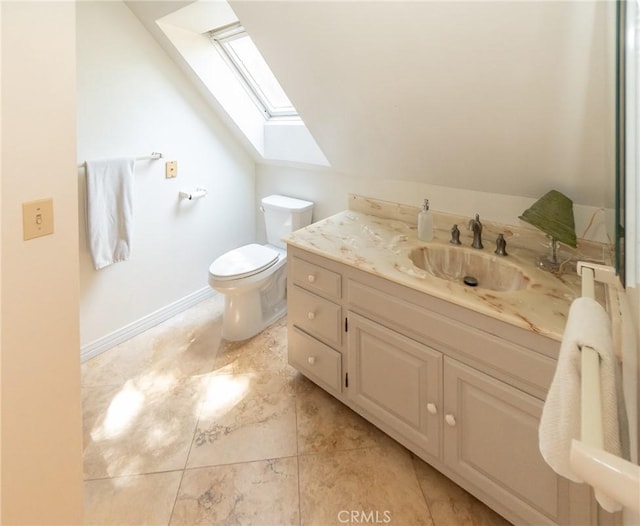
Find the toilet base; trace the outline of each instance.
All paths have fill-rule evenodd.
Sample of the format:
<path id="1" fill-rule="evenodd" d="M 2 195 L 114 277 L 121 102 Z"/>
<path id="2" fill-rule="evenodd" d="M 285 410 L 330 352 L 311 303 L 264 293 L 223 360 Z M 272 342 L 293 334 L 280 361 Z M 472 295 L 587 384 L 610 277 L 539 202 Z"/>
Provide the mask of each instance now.
<path id="1" fill-rule="evenodd" d="M 239 293 L 228 291 L 225 295 L 225 307 L 223 316 L 222 337 L 229 341 L 238 341 L 245 340 L 254 336 L 270 325 L 286 313 L 286 269 L 284 265 L 261 287 Z"/>
<path id="2" fill-rule="evenodd" d="M 257 334 L 286 314 L 286 301 L 283 301 L 280 307 L 276 309 L 268 318 L 263 318 L 259 304 L 256 306 L 255 302 L 251 302 L 243 301 L 244 298 L 226 296 L 225 301 L 225 310 L 223 315 L 222 338 L 229 341 L 239 341 L 249 339 Z"/>

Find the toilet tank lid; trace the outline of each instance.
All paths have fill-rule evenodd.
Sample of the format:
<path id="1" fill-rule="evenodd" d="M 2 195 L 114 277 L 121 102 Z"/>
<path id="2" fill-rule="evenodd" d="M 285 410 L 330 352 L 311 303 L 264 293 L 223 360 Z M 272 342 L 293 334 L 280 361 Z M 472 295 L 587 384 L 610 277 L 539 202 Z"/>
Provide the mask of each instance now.
<path id="1" fill-rule="evenodd" d="M 305 211 L 313 207 L 314 203 L 309 201 L 299 199 L 280 195 L 271 195 L 263 198 L 261 201 L 263 208 L 287 210 Z"/>

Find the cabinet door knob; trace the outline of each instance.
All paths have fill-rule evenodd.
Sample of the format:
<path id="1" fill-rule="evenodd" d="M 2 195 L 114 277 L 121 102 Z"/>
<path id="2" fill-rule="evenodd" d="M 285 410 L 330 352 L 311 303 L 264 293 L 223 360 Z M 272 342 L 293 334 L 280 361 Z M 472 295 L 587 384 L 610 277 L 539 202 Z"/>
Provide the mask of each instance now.
<path id="1" fill-rule="evenodd" d="M 308 362 L 310 365 L 314 365 L 316 361 L 316 360 L 315 356 L 312 356 L 308 357 Z"/>
<path id="2" fill-rule="evenodd" d="M 307 315 L 308 319 L 310 320 L 314 320 L 315 318 L 315 313 L 313 311 L 309 311 Z"/>
<path id="3" fill-rule="evenodd" d="M 437 406 L 433 403 L 428 403 L 427 406 L 427 412 L 433 415 L 437 414 Z"/>
<path id="4" fill-rule="evenodd" d="M 454 416 L 451 414 L 446 414 L 445 417 L 445 421 L 449 426 L 453 427 L 456 425 L 456 421 Z"/>
<path id="5" fill-rule="evenodd" d="M 308 280 L 310 283 L 314 283 L 316 279 L 315 275 L 311 274 L 308 275 Z"/>

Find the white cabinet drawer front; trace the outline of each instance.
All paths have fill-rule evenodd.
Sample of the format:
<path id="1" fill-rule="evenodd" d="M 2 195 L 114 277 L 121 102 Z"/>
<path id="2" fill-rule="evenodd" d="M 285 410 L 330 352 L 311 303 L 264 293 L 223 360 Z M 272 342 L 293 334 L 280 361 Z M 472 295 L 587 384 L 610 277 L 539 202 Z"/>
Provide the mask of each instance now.
<path id="1" fill-rule="evenodd" d="M 335 391 L 341 391 L 342 381 L 341 354 L 294 327 L 288 331 L 288 360 L 291 365 L 319 384 L 324 384 Z"/>
<path id="2" fill-rule="evenodd" d="M 341 299 L 341 275 L 337 273 L 299 258 L 293 257 L 291 266 L 293 282 L 306 289 L 331 299 Z"/>
<path id="3" fill-rule="evenodd" d="M 459 353 L 463 353 L 465 357 L 487 366 L 503 375 L 503 379 L 516 380 L 520 386 L 541 399 L 545 397 L 555 371 L 556 361 L 549 357 L 467 325 L 461 320 L 454 320 L 438 313 L 386 293 L 354 280 L 348 280 L 347 285 L 347 296 L 349 307 L 362 313 L 371 315 L 382 323 L 388 324 L 391 328 L 402 331 L 408 330 L 421 340 L 433 345 L 440 350 L 452 350 Z"/>
<path id="4" fill-rule="evenodd" d="M 289 288 L 288 314 L 293 324 L 333 346 L 340 347 L 342 342 L 342 311 L 340 306 L 316 295 L 308 292 L 295 285 Z"/>
<path id="5" fill-rule="evenodd" d="M 349 396 L 354 402 L 388 426 L 412 441 L 435 457 L 440 455 L 441 390 L 442 354 L 357 315 L 349 313 L 348 351 L 349 355 Z"/>
<path id="6" fill-rule="evenodd" d="M 559 478 L 543 460 L 538 447 L 538 426 L 543 404 L 540 400 L 447 357 L 444 368 L 445 423 L 444 427 L 445 463 L 468 480 L 502 502 L 533 524 L 562 523 L 561 510 L 562 489 Z"/>

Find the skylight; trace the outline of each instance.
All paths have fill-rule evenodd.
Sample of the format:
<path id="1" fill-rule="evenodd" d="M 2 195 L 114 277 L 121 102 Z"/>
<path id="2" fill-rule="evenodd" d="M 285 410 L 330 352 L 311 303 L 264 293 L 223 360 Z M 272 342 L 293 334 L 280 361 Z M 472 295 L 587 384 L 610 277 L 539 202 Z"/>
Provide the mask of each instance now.
<path id="1" fill-rule="evenodd" d="M 242 40 L 246 33 L 232 8 L 223 0 L 196 0 L 154 21 L 161 33 L 158 37 L 170 44 L 171 53 L 176 52 L 176 59 L 188 67 L 189 77 L 211 97 L 212 108 L 224 116 L 224 121 L 248 149 L 258 162 L 292 163 L 326 167 L 330 164 L 290 101 L 277 82 L 273 81 L 274 88 L 269 88 L 269 83 L 259 71 L 269 70 L 265 67 L 253 71 L 250 65 L 256 55 L 264 63 L 258 52 L 246 56 L 246 49 L 242 47 Z M 234 55 L 238 58 L 234 64 L 231 59 Z"/>
<path id="2" fill-rule="evenodd" d="M 267 119 L 278 117 L 297 117 L 298 114 L 262 56 L 248 34 L 239 23 L 209 32 L 211 39 L 242 80 L 245 87 Z"/>

